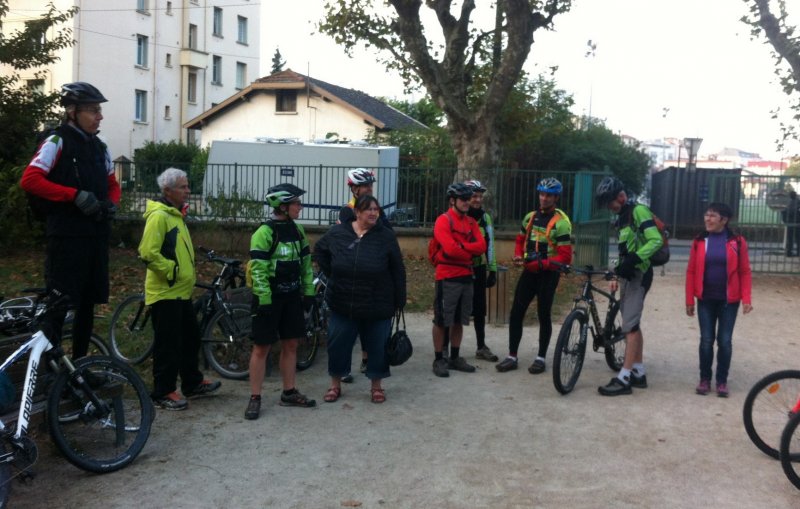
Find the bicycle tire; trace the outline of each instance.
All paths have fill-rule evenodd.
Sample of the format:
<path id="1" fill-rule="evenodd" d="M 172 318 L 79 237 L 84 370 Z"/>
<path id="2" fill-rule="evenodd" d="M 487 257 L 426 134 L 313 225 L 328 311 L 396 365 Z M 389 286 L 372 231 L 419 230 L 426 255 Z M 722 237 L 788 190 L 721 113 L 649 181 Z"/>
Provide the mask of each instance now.
<path id="1" fill-rule="evenodd" d="M 65 371 L 59 374 L 51 388 L 47 403 L 47 417 L 50 434 L 55 444 L 70 463 L 82 469 L 97 473 L 113 472 L 130 464 L 143 449 L 148 439 L 154 415 L 154 406 L 143 381 L 129 365 L 112 357 L 86 357 L 75 361 L 75 372 L 71 373 Z M 91 373 L 91 379 L 101 384 L 92 390 L 95 396 L 109 407 L 109 412 L 96 412 L 89 396 L 77 383 L 76 379 L 79 374 L 85 377 L 87 373 Z"/>
<path id="2" fill-rule="evenodd" d="M 110 345 L 112 357 L 126 363 L 135 365 L 141 363 L 151 355 L 154 345 L 154 333 L 150 319 L 150 308 L 145 303 L 143 294 L 131 295 L 116 307 L 109 326 Z"/>
<path id="3" fill-rule="evenodd" d="M 7 507 L 8 501 L 11 491 L 11 480 L 12 480 L 10 464 L 8 463 L 2 463 L 0 466 L 0 509 L 4 509 Z M 0 440 L 0 455 L 4 455 L 8 449 L 5 441 Z"/>
<path id="4" fill-rule="evenodd" d="M 780 452 L 780 443 L 781 435 L 789 419 L 789 415 L 800 397 L 800 370 L 782 370 L 767 375 L 753 385 L 746 397 L 743 407 L 743 419 L 746 432 L 757 448 L 772 458 L 778 459 Z"/>
<path id="5" fill-rule="evenodd" d="M 297 349 L 296 370 L 301 371 L 309 368 L 313 363 L 317 353 L 320 342 L 320 337 L 324 332 L 320 321 L 319 304 L 317 300 L 305 319 L 305 335 L 299 339 Z"/>
<path id="6" fill-rule="evenodd" d="M 568 314 L 559 332 L 554 354 L 553 367 L 553 382 L 556 389 L 560 394 L 568 394 L 573 390 L 581 372 L 586 350 L 588 317 L 584 309 L 577 308 Z"/>
<path id="7" fill-rule="evenodd" d="M 89 347 L 87 356 L 108 356 L 112 354 L 108 345 L 99 335 L 92 333 L 89 339 Z M 72 352 L 72 332 L 67 332 L 62 337 L 62 348 L 65 354 L 71 358 Z"/>
<path id="8" fill-rule="evenodd" d="M 249 375 L 249 363 L 252 349 L 251 328 L 251 307 L 243 304 L 229 304 L 233 319 L 223 310 L 218 311 L 209 321 L 203 336 L 203 347 L 205 356 L 212 368 L 224 377 L 237 380 L 246 379 Z"/>
<path id="9" fill-rule="evenodd" d="M 800 426 L 800 412 L 798 412 L 787 423 L 782 433 L 780 443 L 780 461 L 784 472 L 787 477 L 797 489 L 800 489 L 800 432 L 798 432 L 798 426 Z"/>
<path id="10" fill-rule="evenodd" d="M 623 367 L 627 345 L 627 339 L 623 334 L 623 338 L 604 345 L 604 354 L 608 367 L 617 373 Z M 606 318 L 606 325 L 604 330 L 611 332 L 611 338 L 615 338 L 619 335 L 622 335 L 622 322 L 619 302 L 617 302 L 610 308 Z"/>

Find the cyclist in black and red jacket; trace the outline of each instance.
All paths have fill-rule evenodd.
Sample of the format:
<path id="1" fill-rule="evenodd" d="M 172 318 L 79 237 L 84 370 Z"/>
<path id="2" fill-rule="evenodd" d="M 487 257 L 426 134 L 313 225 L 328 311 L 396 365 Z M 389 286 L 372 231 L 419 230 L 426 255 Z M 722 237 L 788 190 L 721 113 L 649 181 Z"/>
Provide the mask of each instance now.
<path id="1" fill-rule="evenodd" d="M 76 310 L 73 327 L 73 357 L 78 358 L 86 355 L 90 336 L 93 328 L 94 304 L 107 302 L 109 294 L 108 266 L 110 222 L 116 211 L 121 195 L 120 187 L 115 177 L 111 157 L 106 145 L 98 136 L 100 123 L 103 118 L 101 104 L 108 101 L 96 87 L 84 82 L 76 82 L 62 86 L 61 103 L 65 109 L 65 120 L 60 126 L 51 131 L 38 147 L 37 152 L 23 173 L 21 187 L 41 202 L 46 216 L 46 250 L 45 277 L 48 290 L 56 289 L 69 296 Z M 51 317 L 49 333 L 59 342 L 65 313 L 61 312 Z"/>

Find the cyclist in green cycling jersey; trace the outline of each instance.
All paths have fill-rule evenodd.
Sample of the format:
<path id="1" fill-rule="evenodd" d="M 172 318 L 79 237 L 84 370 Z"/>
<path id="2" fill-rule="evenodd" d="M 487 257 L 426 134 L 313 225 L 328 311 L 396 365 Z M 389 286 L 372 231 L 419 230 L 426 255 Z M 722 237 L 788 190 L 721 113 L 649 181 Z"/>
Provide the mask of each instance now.
<path id="1" fill-rule="evenodd" d="M 598 207 L 606 207 L 613 213 L 618 215 L 616 226 L 618 230 L 619 246 L 619 262 L 615 270 L 618 279 L 611 281 L 611 291 L 620 290 L 620 312 L 623 320 L 622 332 L 626 334 L 627 344 L 623 366 L 618 375 L 607 384 L 598 388 L 599 393 L 606 396 L 632 394 L 632 388 L 647 388 L 647 383 L 643 361 L 643 336 L 640 325 L 645 297 L 652 283 L 653 271 L 649 260 L 663 245 L 662 237 L 655 223 L 652 212 L 648 208 L 629 199 L 624 189 L 624 184 L 615 177 L 605 177 L 596 188 L 595 196 Z"/>
<path id="2" fill-rule="evenodd" d="M 313 306 L 315 290 L 313 280 L 309 243 L 303 228 L 296 222 L 302 209 L 301 197 L 305 191 L 289 183 L 283 183 L 269 189 L 265 201 L 273 210 L 271 218 L 260 226 L 252 236 L 247 274 L 247 283 L 253 290 L 253 304 L 252 336 L 254 344 L 249 365 L 251 395 L 244 415 L 246 419 L 253 420 L 259 418 L 266 359 L 272 345 L 281 339 L 280 367 L 283 389 L 279 402 L 283 406 L 314 407 L 316 400 L 309 399 L 296 389 L 296 361 L 298 340 L 305 332 L 304 312 Z"/>

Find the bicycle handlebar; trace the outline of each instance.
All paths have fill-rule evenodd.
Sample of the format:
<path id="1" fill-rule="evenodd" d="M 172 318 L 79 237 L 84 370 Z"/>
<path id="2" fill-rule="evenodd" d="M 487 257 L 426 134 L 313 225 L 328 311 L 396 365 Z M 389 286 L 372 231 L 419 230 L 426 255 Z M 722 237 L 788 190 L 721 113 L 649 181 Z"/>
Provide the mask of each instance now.
<path id="1" fill-rule="evenodd" d="M 594 270 L 593 265 L 587 265 L 583 267 L 575 267 L 575 266 L 554 261 L 550 261 L 549 263 L 554 266 L 559 268 L 560 271 L 566 274 L 572 272 L 588 276 L 594 276 L 599 275 L 604 277 L 602 278 L 609 281 L 617 278 L 616 274 L 614 272 L 606 270 Z"/>

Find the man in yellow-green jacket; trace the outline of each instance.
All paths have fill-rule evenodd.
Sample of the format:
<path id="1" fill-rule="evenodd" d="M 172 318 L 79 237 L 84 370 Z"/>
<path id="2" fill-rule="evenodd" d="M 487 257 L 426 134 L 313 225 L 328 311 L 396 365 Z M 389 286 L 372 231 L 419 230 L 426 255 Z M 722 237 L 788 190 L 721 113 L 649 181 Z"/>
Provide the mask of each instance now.
<path id="1" fill-rule="evenodd" d="M 193 308 L 191 297 L 196 279 L 194 264 L 194 250 L 189 233 L 183 218 L 190 193 L 186 172 L 175 168 L 169 168 L 156 178 L 163 197 L 156 200 L 148 200 L 144 217 L 146 221 L 144 232 L 139 247 L 139 256 L 147 266 L 145 286 L 145 303 L 150 306 L 154 333 L 153 370 L 154 385 L 151 395 L 156 405 L 169 410 L 184 410 L 189 406 L 185 398 L 209 394 L 217 390 L 221 385 L 219 381 L 212 382 L 204 379 L 198 368 L 198 355 L 200 347 L 200 331 Z M 177 378 L 180 374 L 182 396 L 177 393 Z"/>

